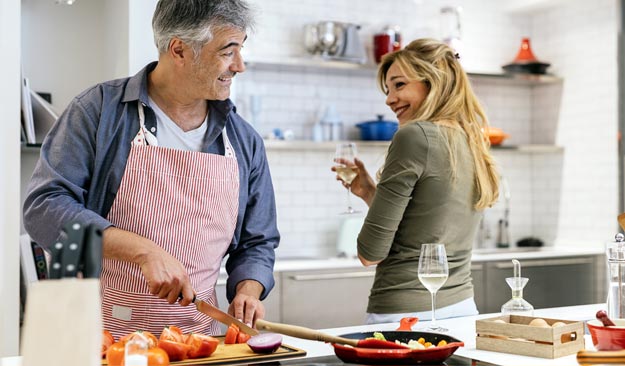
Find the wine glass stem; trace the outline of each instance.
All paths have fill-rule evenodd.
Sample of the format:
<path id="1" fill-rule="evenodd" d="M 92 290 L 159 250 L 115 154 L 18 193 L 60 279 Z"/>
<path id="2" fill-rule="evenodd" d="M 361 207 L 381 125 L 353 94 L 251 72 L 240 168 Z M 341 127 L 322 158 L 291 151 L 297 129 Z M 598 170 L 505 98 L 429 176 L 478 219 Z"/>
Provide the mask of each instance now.
<path id="1" fill-rule="evenodd" d="M 353 212 L 353 209 L 351 203 L 351 185 L 347 190 L 347 199 L 348 207 L 347 211 L 349 212 Z"/>
<path id="2" fill-rule="evenodd" d="M 436 292 L 432 292 L 431 294 L 432 304 L 432 314 L 431 325 L 433 328 L 436 324 L 435 310 L 436 308 Z"/>

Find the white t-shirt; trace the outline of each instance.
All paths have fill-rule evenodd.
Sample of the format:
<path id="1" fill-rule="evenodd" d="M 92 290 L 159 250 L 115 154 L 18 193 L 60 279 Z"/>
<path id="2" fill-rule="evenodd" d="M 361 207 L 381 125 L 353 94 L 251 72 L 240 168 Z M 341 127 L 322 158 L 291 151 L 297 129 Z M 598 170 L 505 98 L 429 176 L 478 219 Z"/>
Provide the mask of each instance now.
<path id="1" fill-rule="evenodd" d="M 207 124 L 208 114 L 201 125 L 196 129 L 185 132 L 172 120 L 167 116 L 151 98 L 148 98 L 150 106 L 152 107 L 155 113 L 157 122 L 157 139 L 159 147 L 163 147 L 189 151 L 201 151 L 202 145 L 207 128 Z"/>

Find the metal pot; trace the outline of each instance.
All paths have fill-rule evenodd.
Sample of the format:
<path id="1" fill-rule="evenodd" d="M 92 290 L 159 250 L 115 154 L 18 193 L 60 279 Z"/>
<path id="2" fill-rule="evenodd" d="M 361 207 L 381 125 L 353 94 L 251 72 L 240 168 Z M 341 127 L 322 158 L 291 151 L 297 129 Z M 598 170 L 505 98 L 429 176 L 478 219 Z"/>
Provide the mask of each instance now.
<path id="1" fill-rule="evenodd" d="M 394 134 L 397 130 L 399 126 L 397 122 L 387 121 L 383 120 L 383 115 L 377 115 L 378 119 L 374 121 L 370 121 L 359 123 L 356 126 L 360 129 L 361 135 L 361 139 L 367 141 L 375 140 L 382 141 L 386 141 L 391 140 Z"/>

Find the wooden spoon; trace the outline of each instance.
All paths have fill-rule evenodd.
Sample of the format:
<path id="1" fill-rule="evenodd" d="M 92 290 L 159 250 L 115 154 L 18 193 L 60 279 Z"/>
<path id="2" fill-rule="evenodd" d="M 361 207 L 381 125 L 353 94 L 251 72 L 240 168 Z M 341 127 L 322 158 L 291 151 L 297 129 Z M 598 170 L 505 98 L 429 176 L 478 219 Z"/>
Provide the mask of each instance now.
<path id="1" fill-rule="evenodd" d="M 405 349 L 409 347 L 394 342 L 375 339 L 353 339 L 330 335 L 319 331 L 304 327 L 278 323 L 270 322 L 263 319 L 257 319 L 255 325 L 257 329 L 269 331 L 302 339 L 350 345 L 354 347 L 382 349 Z"/>
<path id="2" fill-rule="evenodd" d="M 625 232 L 625 213 L 621 213 L 617 218 L 620 226 Z"/>

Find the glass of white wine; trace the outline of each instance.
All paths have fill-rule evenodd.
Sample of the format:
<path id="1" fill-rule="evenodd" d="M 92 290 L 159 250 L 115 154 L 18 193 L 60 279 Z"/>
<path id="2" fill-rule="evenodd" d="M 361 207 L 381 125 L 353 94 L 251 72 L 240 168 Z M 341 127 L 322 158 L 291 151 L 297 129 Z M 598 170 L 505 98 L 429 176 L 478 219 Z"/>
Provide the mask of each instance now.
<path id="1" fill-rule="evenodd" d="M 421 246 L 418 270 L 418 277 L 421 282 L 428 290 L 431 294 L 432 310 L 432 317 L 430 325 L 426 330 L 443 332 L 448 330 L 437 325 L 435 316 L 436 302 L 436 293 L 441 288 L 448 278 L 449 270 L 445 247 L 444 244 L 436 243 L 428 243 Z"/>
<path id="2" fill-rule="evenodd" d="M 352 207 L 351 200 L 351 183 L 357 175 L 357 169 L 354 163 L 354 159 L 356 156 L 357 152 L 355 143 L 341 143 L 336 146 L 335 160 L 335 169 L 336 173 L 344 182 L 348 184 L 347 196 L 348 208 L 343 214 L 353 214 L 358 212 Z"/>

